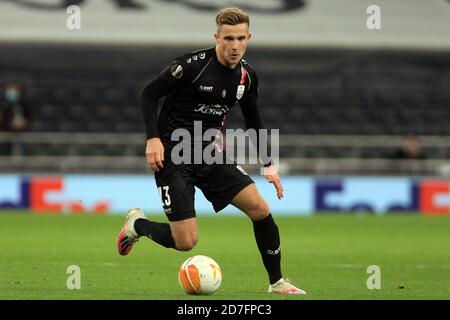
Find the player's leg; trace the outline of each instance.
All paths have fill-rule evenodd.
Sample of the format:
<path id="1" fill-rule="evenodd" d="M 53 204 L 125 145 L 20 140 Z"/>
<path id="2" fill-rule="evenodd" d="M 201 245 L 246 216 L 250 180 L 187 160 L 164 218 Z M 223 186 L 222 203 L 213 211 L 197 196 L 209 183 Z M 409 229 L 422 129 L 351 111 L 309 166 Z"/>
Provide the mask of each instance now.
<path id="1" fill-rule="evenodd" d="M 167 248 L 172 248 L 181 251 L 188 251 L 194 248 L 198 241 L 198 225 L 195 217 L 184 219 L 186 220 L 174 221 L 170 221 L 169 223 L 165 223 L 150 221 L 144 214 L 141 209 L 131 209 L 129 215 L 131 214 L 131 218 L 128 218 L 126 224 L 121 232 L 121 234 L 128 231 L 121 239 L 119 243 L 120 248 L 119 251 L 122 255 L 128 254 L 132 246 L 141 236 L 145 236 L 157 243 Z"/>
<path id="2" fill-rule="evenodd" d="M 270 283 L 268 293 L 275 293 L 304 294 L 303 290 L 297 288 L 291 284 L 289 280 L 282 277 L 281 266 L 281 251 L 279 230 L 270 212 L 269 206 L 259 193 L 255 184 L 251 184 L 241 190 L 230 202 L 242 211 L 246 213 L 253 223 L 254 234 L 263 262 L 268 274 Z"/>
<path id="3" fill-rule="evenodd" d="M 152 221 L 147 218 L 141 209 L 134 209 L 130 210 L 127 216 L 127 221 L 119 234 L 117 242 L 118 250 L 121 255 L 127 255 L 130 251 L 134 243 L 138 241 L 139 237 L 144 236 L 165 247 L 183 251 L 191 250 L 198 241 L 198 228 L 195 217 L 194 202 L 194 187 L 190 180 L 190 173 L 187 167 L 183 166 L 172 167 L 168 162 L 162 171 L 155 173 L 155 178 L 158 189 L 160 193 L 164 211 L 170 223 L 164 223 Z"/>
<path id="4" fill-rule="evenodd" d="M 118 251 L 123 255 L 128 254 L 132 246 L 141 236 L 145 236 L 157 243 L 167 248 L 172 248 L 181 251 L 188 251 L 194 248 L 198 241 L 198 226 L 195 217 L 179 221 L 171 221 L 168 223 L 163 223 L 151 221 L 145 216 L 141 209 L 131 209 L 130 212 L 133 215 L 127 221 L 126 225 L 121 233 L 128 231 L 129 235 L 125 234 L 121 239 L 120 244 L 123 248 Z M 137 217 L 136 212 L 139 212 Z"/>
<path id="5" fill-rule="evenodd" d="M 263 258 L 263 262 L 269 275 L 270 284 L 278 281 L 282 276 L 280 268 L 279 236 L 278 229 L 274 222 L 267 204 L 259 194 L 253 181 L 243 169 L 238 164 L 216 164 L 214 165 L 206 166 L 198 172 L 198 186 L 202 191 L 207 199 L 212 203 L 216 212 L 221 210 L 231 203 L 247 214 L 253 222 L 253 227 L 257 244 Z"/>
<path id="6" fill-rule="evenodd" d="M 198 241 L 198 225 L 195 217 L 194 204 L 194 186 L 187 182 L 182 188 L 172 185 L 173 187 L 163 188 L 167 191 L 162 192 L 163 208 L 170 223 L 153 222 L 147 219 L 137 219 L 134 225 L 138 235 L 147 237 L 161 245 L 168 248 L 173 248 L 180 251 L 188 251 L 192 249 Z M 176 181 L 180 185 L 180 178 Z"/>
<path id="7" fill-rule="evenodd" d="M 259 193 L 254 182 L 241 190 L 239 192 L 231 201 L 231 205 L 232 204 L 242 211 L 248 215 L 251 220 L 255 221 L 262 220 L 270 215 L 270 210 L 268 205 Z"/>
<path id="8" fill-rule="evenodd" d="M 201 189 L 205 196 L 213 205 L 216 212 L 221 210 L 231 203 L 246 213 L 252 220 L 255 238 L 265 267 L 269 276 L 270 285 L 269 292 L 286 293 L 304 293 L 303 291 L 295 287 L 282 277 L 281 270 L 281 263 L 280 240 L 278 228 L 273 219 L 268 205 L 260 195 L 257 190 L 254 182 L 240 166 L 235 164 L 216 164 L 205 166 L 196 173 L 198 177 L 197 186 Z"/>
<path id="9" fill-rule="evenodd" d="M 258 192 L 255 184 L 250 184 L 239 192 L 231 201 L 233 205 L 245 213 L 251 220 L 253 224 L 254 235 L 257 243 L 258 248 L 261 254 L 263 262 L 269 276 L 269 280 L 271 284 L 275 283 L 282 278 L 281 267 L 280 236 L 278 228 L 272 216 L 268 205 Z"/>
<path id="10" fill-rule="evenodd" d="M 187 251 L 192 250 L 197 243 L 199 236 L 198 225 L 195 217 L 184 220 L 178 221 L 171 221 L 170 225 L 175 243 L 176 249 L 182 251 Z"/>
<path id="11" fill-rule="evenodd" d="M 172 221 L 168 223 L 164 223 L 154 222 L 147 219 L 138 219 L 135 224 L 135 228 L 138 235 L 147 237 L 161 245 L 168 248 L 173 248 L 180 251 L 188 251 L 194 248 L 198 241 L 198 226 L 195 217 L 179 221 Z"/>
<path id="12" fill-rule="evenodd" d="M 199 177 L 198 181 L 198 185 L 208 200 L 211 201 L 216 212 L 221 210 L 231 203 L 244 212 L 250 217 L 253 222 L 253 228 L 257 244 L 262 256 L 264 265 L 269 275 L 270 284 L 275 283 L 282 278 L 280 263 L 280 240 L 277 226 L 274 222 L 267 204 L 257 191 L 254 182 L 242 168 L 235 164 L 214 164 L 216 165 L 206 166 L 198 172 Z"/>

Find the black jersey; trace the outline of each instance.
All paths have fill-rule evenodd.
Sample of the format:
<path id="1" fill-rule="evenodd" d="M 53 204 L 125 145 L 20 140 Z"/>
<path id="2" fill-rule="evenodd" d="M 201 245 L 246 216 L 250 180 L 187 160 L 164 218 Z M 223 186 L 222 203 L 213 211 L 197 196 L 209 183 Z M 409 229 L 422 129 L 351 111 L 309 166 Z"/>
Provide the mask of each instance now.
<path id="1" fill-rule="evenodd" d="M 215 47 L 207 49 L 200 50 L 178 57 L 154 80 L 145 88 L 142 96 L 143 100 L 143 110 L 147 133 L 147 138 L 159 137 L 165 145 L 172 146 L 178 142 L 171 139 L 174 129 L 184 129 L 189 131 L 194 140 L 203 138 L 194 135 L 194 121 L 201 121 L 202 133 L 209 129 L 221 130 L 223 128 L 227 113 L 234 105 L 239 104 L 243 113 L 247 129 L 252 128 L 257 130 L 264 129 L 257 106 L 258 82 L 256 74 L 252 67 L 242 59 L 233 70 L 219 63 L 216 54 Z M 158 118 L 157 111 L 158 99 L 167 96 Z M 203 145 L 211 143 L 203 140 Z"/>

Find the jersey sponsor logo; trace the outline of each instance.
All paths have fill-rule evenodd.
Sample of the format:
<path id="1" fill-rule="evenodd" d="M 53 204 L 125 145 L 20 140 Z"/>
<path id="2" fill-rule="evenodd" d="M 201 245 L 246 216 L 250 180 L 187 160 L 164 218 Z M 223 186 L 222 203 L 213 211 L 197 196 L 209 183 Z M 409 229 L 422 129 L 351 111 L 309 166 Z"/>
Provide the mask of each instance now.
<path id="1" fill-rule="evenodd" d="M 191 60 L 193 59 L 189 58 L 185 61 L 189 64 L 193 61 Z"/>
<path id="2" fill-rule="evenodd" d="M 202 59 L 204 59 L 206 55 L 205 52 L 203 52 L 199 54 L 200 59 L 204 60 Z"/>
<path id="3" fill-rule="evenodd" d="M 183 69 L 181 65 L 177 64 L 174 64 L 171 69 L 171 73 L 174 77 L 178 79 L 182 77 L 183 73 Z"/>
<path id="4" fill-rule="evenodd" d="M 199 87 L 199 91 L 210 92 L 214 91 L 213 90 L 213 86 L 206 86 L 200 85 Z"/>
<path id="5" fill-rule="evenodd" d="M 226 89 L 223 89 L 222 94 L 221 92 L 222 98 L 224 98 L 226 97 Z"/>
<path id="6" fill-rule="evenodd" d="M 198 59 L 198 56 L 196 55 L 195 55 L 191 58 L 195 61 L 199 60 Z"/>
<path id="7" fill-rule="evenodd" d="M 241 99 L 244 93 L 245 87 L 244 85 L 239 85 L 237 88 L 236 98 L 239 100 L 240 99 Z"/>
<path id="8" fill-rule="evenodd" d="M 198 104 L 198 108 L 193 110 L 196 112 L 199 112 L 204 114 L 208 114 L 221 116 L 225 114 L 229 111 L 229 107 L 227 105 L 213 104 L 212 105 Z"/>

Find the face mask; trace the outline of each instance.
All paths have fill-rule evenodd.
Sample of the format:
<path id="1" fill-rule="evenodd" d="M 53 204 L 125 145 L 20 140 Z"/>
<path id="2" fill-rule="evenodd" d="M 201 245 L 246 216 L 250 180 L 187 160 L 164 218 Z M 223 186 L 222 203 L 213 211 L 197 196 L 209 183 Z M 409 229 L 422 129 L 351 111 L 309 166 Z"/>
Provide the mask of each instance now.
<path id="1" fill-rule="evenodd" d="M 13 89 L 7 89 L 5 92 L 5 98 L 7 102 L 12 103 L 17 101 L 19 97 L 19 92 L 17 90 Z"/>

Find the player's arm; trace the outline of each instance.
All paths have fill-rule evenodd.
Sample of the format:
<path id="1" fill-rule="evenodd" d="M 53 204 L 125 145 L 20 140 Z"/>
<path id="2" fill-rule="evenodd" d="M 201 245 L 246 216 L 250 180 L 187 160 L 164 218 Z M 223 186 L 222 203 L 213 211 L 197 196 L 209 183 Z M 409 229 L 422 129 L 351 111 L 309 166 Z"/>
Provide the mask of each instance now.
<path id="1" fill-rule="evenodd" d="M 152 171 L 157 172 L 163 167 L 164 155 L 164 147 L 159 137 L 158 130 L 158 119 L 157 115 L 158 107 L 158 102 L 160 98 L 165 96 L 172 92 L 179 85 L 179 81 L 183 73 L 183 68 L 176 61 L 169 66 L 155 79 L 148 84 L 143 91 L 141 96 L 142 104 L 142 108 L 146 130 L 147 141 L 146 150 L 146 160 Z"/>
<path id="2" fill-rule="evenodd" d="M 245 124 L 247 129 L 254 129 L 257 134 L 257 140 L 252 142 L 256 149 L 258 156 L 261 160 L 264 167 L 264 175 L 267 181 L 274 184 L 279 200 L 283 197 L 283 189 L 275 166 L 270 156 L 270 150 L 268 140 L 268 136 L 266 135 L 267 140 L 266 154 L 261 154 L 259 147 L 259 129 L 265 129 L 261 117 L 258 107 L 258 82 L 255 74 L 254 73 L 250 90 L 244 94 L 243 98 L 239 102 L 243 116 L 244 116 Z"/>

